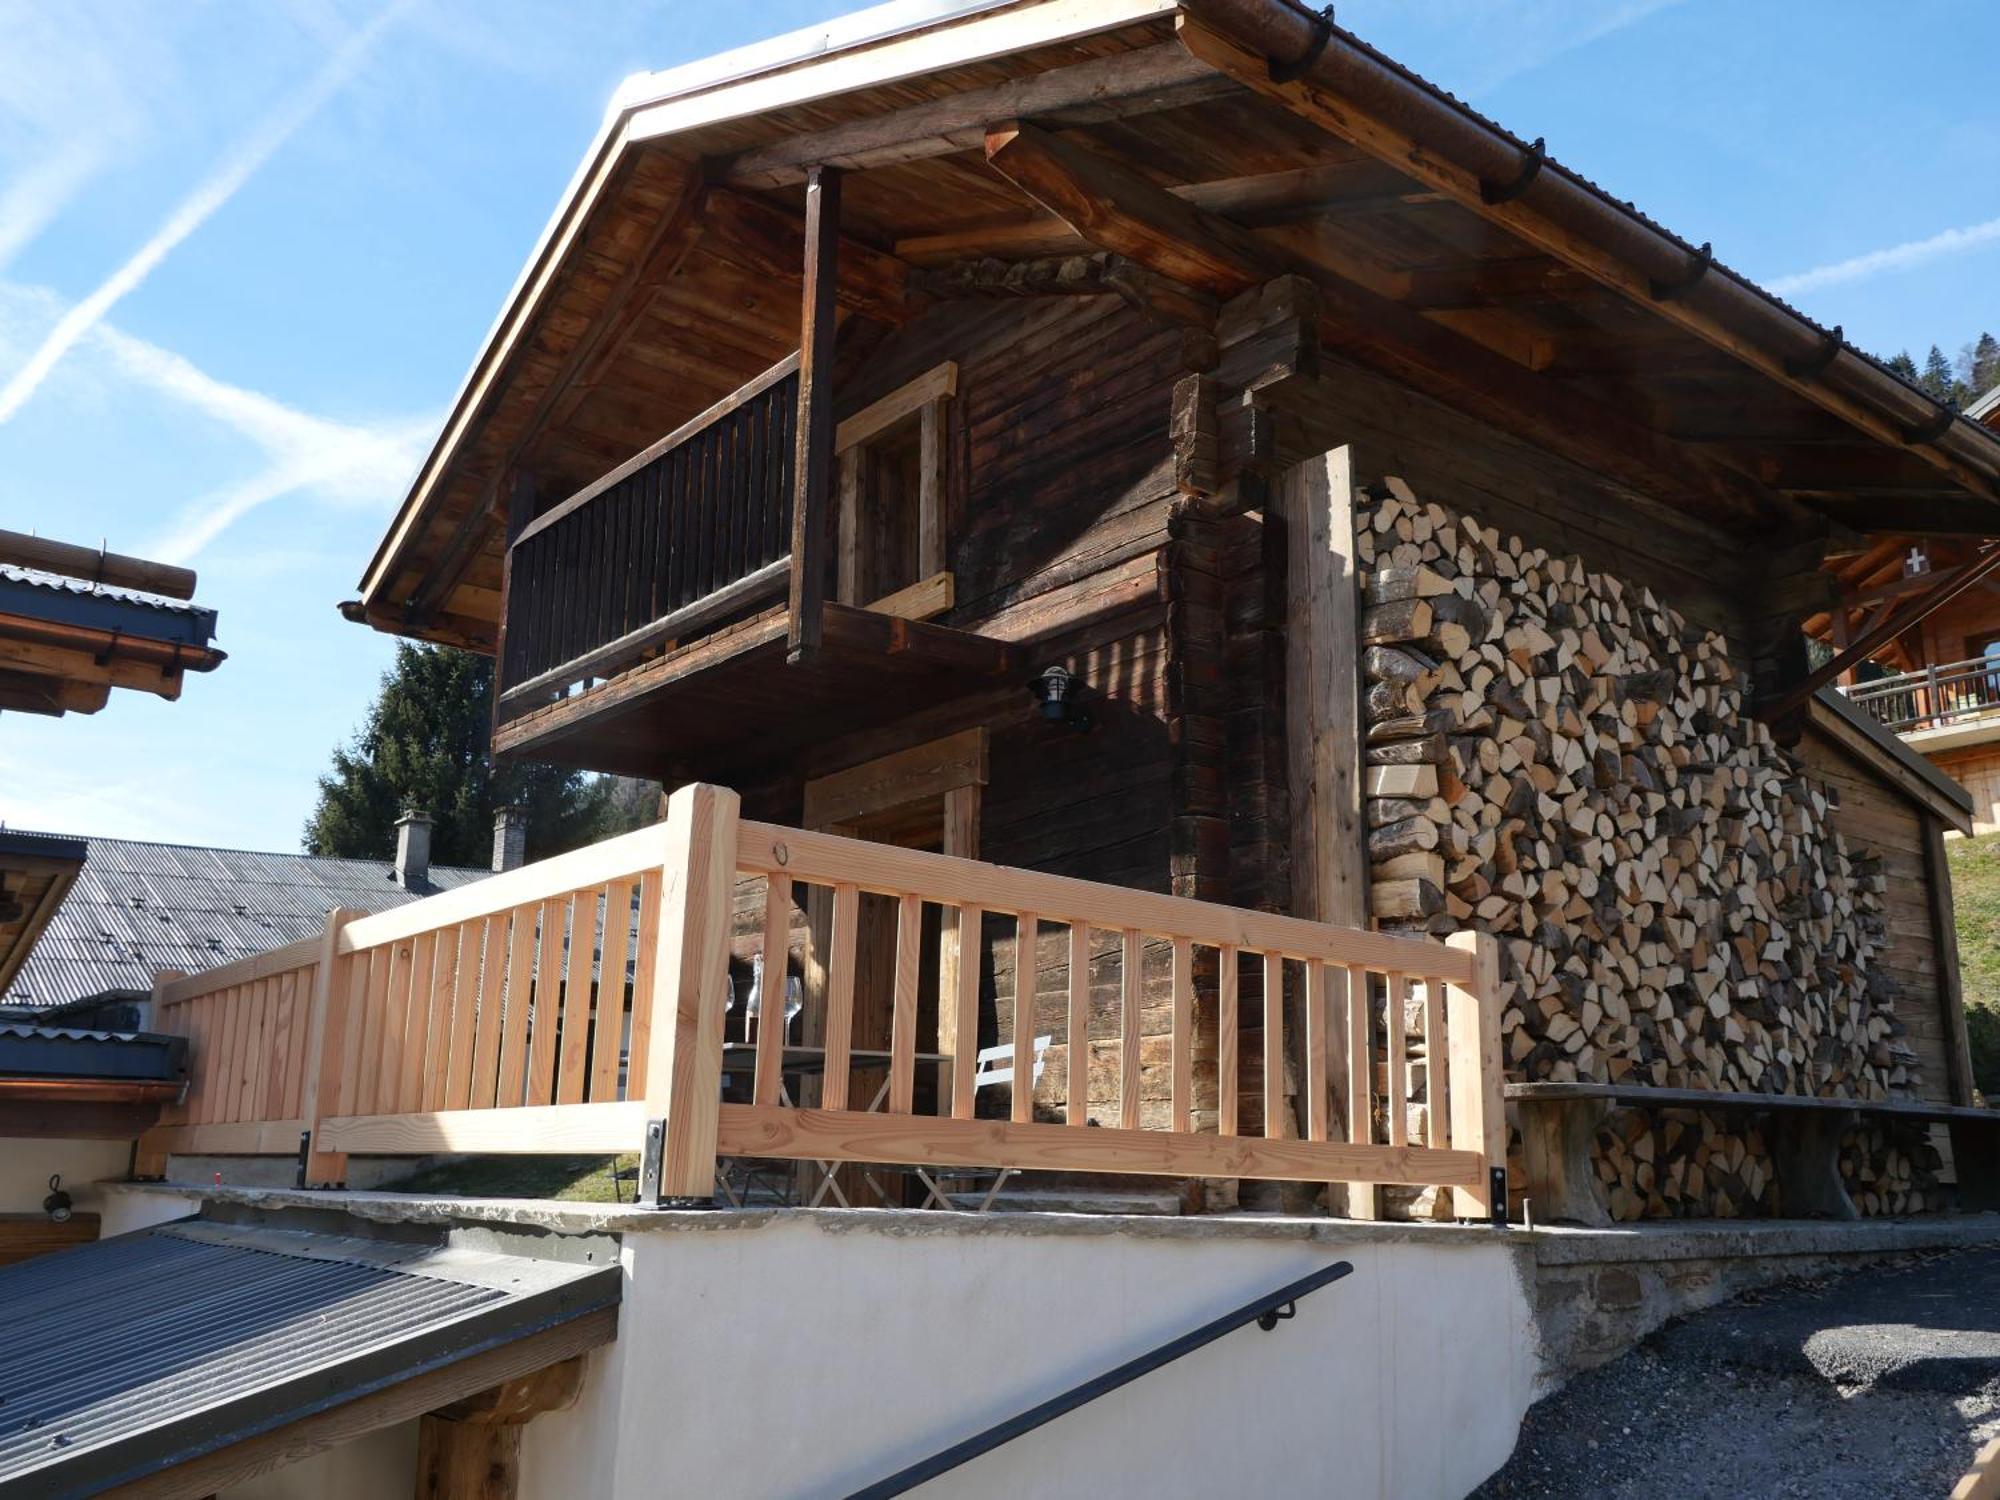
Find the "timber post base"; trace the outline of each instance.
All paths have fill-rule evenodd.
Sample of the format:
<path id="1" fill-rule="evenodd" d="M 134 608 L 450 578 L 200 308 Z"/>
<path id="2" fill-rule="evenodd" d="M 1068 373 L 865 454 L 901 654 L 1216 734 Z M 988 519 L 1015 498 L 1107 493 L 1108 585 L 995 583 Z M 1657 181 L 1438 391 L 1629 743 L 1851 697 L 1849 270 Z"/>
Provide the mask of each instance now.
<path id="1" fill-rule="evenodd" d="M 1775 1111 L 1764 1118 L 1763 1127 L 1772 1157 L 1782 1210 L 1787 1217 L 1856 1220 L 1862 1216 L 1845 1187 L 1839 1168 L 1839 1148 L 1842 1137 L 1859 1123 L 1860 1115 L 1856 1108 Z"/>
<path id="2" fill-rule="evenodd" d="M 1958 1207 L 1965 1212 L 2000 1212 L 2000 1118 L 1990 1121 L 1958 1116 L 1947 1123 L 1958 1187 Z"/>
<path id="3" fill-rule="evenodd" d="M 1614 1224 L 1607 1198 L 1592 1165 L 1593 1144 L 1597 1131 L 1614 1107 L 1609 1098 L 1582 1097 L 1518 1101 L 1528 1202 L 1535 1220 L 1603 1229 Z"/>

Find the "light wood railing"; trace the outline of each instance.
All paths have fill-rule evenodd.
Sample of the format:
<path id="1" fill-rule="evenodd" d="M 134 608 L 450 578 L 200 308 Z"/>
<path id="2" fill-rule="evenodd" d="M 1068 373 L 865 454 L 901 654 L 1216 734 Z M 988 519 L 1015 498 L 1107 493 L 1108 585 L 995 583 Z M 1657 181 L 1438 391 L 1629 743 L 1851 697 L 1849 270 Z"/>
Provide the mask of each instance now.
<path id="1" fill-rule="evenodd" d="M 1443 945 L 747 821 L 730 791 L 695 785 L 673 795 L 666 823 L 372 917 L 335 912 L 322 940 L 160 986 L 161 1024 L 194 1037 L 196 1082 L 184 1112 L 141 1142 L 148 1163 L 173 1153 L 295 1150 L 310 1131 L 309 1182 L 340 1182 L 348 1154 L 640 1151 L 652 1131 L 660 1197 L 710 1198 L 718 1156 L 1452 1187 L 1461 1215 L 1489 1212 L 1489 1171 L 1505 1160 L 1491 940 L 1468 933 Z M 830 895 L 813 998 L 817 1099 L 798 1104 L 787 1095 L 788 1029 L 771 1024 L 727 1068 L 742 1086 L 724 1098 L 725 1022 L 735 1000 L 729 967 L 759 953 L 777 1012 L 799 912 L 810 889 Z M 1034 1077 L 1033 1040 L 1060 1018 L 1066 1046 L 1042 1093 L 1019 1083 L 999 1114 L 974 1109 L 984 952 L 1012 931 L 1015 979 L 995 1003 L 1018 1081 Z M 884 1081 L 861 1089 L 855 1031 L 864 896 L 893 910 L 886 1046 L 865 1059 Z M 1262 1131 L 1240 1132 L 1238 1037 L 1262 1031 Z M 938 1087 L 919 1091 L 921 1030 L 931 1011 L 951 1045 Z M 938 908 L 951 961 L 928 998 L 923 990 L 925 909 Z M 1167 1070 L 1165 1124 L 1142 1125 L 1142 1063 Z M 1303 1062 L 1301 1131 L 1288 1127 L 1287 1055 Z M 1092 1016 L 1116 1086 L 1091 1088 Z M 1148 988 L 1143 955 L 1150 946 L 1169 955 L 1163 996 Z M 1302 999 L 1303 1034 L 1287 1049 L 1286 990 Z M 1410 1108 L 1412 1045 L 1423 1053 L 1424 1109 Z M 1115 972 L 1115 1007 L 1093 1006 L 1093 967 L 1102 990 Z M 1213 1062 L 1214 1091 L 1197 1106 L 1197 1070 Z M 1047 970 L 1035 960 L 1044 939 L 1068 961 Z"/>

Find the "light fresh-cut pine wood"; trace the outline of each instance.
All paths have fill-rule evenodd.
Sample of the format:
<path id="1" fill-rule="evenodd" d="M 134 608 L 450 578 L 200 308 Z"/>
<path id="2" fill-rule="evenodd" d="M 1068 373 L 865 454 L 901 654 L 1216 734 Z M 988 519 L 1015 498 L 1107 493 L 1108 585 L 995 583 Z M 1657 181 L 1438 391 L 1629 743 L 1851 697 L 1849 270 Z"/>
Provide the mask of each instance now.
<path id="1" fill-rule="evenodd" d="M 497 1078 L 494 1103 L 499 1107 L 519 1107 L 523 1102 L 528 1056 L 529 1014 L 533 993 L 539 902 L 518 907 L 513 911 L 503 1021 L 499 1041 Z"/>
<path id="2" fill-rule="evenodd" d="M 1264 1134 L 1267 1139 L 1280 1139 L 1286 1135 L 1287 1106 L 1285 1094 L 1284 958 L 1277 952 L 1265 952 L 1264 959 L 1263 1029 Z"/>
<path id="3" fill-rule="evenodd" d="M 736 875 L 740 797 L 727 789 L 698 784 L 678 789 L 669 800 L 663 863 L 676 876 L 663 882 L 645 1105 L 647 1117 L 666 1121 L 660 1192 L 665 1196 L 708 1199 L 713 1196 L 732 897 Z M 781 973 L 764 1004 L 782 1016 L 783 994 Z"/>
<path id="4" fill-rule="evenodd" d="M 311 1133 L 305 1176 L 307 1186 L 345 1182 L 345 1157 L 325 1150 L 321 1128 L 322 1116 L 340 1101 L 345 1039 L 351 1032 L 355 1010 L 366 1000 L 372 954 L 355 954 L 344 958 L 339 955 L 341 934 L 360 913 L 340 907 L 330 913 L 320 943 L 309 1010 L 300 1114 L 303 1129 Z"/>
<path id="5" fill-rule="evenodd" d="M 560 1014 L 557 1104 L 583 1103 L 586 1091 L 593 967 L 596 955 L 597 911 L 600 887 L 574 893 L 571 900 L 566 964 Z"/>
<path id="6" fill-rule="evenodd" d="M 632 881 L 618 878 L 604 887 L 603 947 L 599 965 L 591 1040 L 589 1102 L 605 1102 L 619 1098 L 620 1057 L 625 1044 L 626 969 L 633 932 L 632 911 Z"/>
<path id="7" fill-rule="evenodd" d="M 475 980 L 469 971 L 476 965 L 477 919 L 476 920 L 440 931 L 435 937 L 434 966 L 427 1029 L 424 1040 L 422 1108 L 435 1110 L 445 1108 L 446 1081 L 450 1064 L 453 1017 L 456 1007 L 467 998 Z"/>
<path id="8" fill-rule="evenodd" d="M 855 886 L 845 884 L 834 887 L 832 913 L 832 938 L 826 997 L 822 1106 L 829 1110 L 846 1109 L 849 1092 L 859 924 L 859 892 Z"/>
<path id="9" fill-rule="evenodd" d="M 1446 1037 L 1445 1012 L 1445 987 L 1441 981 L 1427 976 L 1424 981 L 1424 1013 L 1426 1120 L 1426 1145 L 1435 1148 L 1446 1146 L 1449 1138 L 1449 1116 L 1447 1104 L 1449 1089 L 1449 1049 Z"/>
<path id="10" fill-rule="evenodd" d="M 526 1105 L 541 1106 L 554 1103 L 564 950 L 569 901 L 564 896 L 551 896 L 541 903 L 538 953 L 533 998 Z"/>
<path id="11" fill-rule="evenodd" d="M 1172 1040 L 1170 1118 L 1172 1129 L 1179 1132 L 1190 1131 L 1192 1116 L 1195 999 L 1191 940 L 1178 935 L 1172 941 L 1171 990 L 1171 1016 Z"/>
<path id="12" fill-rule="evenodd" d="M 1143 996 L 1142 935 L 1137 929 L 1125 929 L 1121 935 L 1120 962 L 1120 1055 L 1118 1117 L 1120 1129 L 1135 1130 L 1140 1127 L 1142 1076 L 1141 1037 Z"/>
<path id="13" fill-rule="evenodd" d="M 498 914 L 489 920 L 489 959 L 483 971 L 481 999 L 474 1036 L 472 1070 L 465 1107 L 482 1108 L 493 1106 L 496 1098 L 500 1048 L 503 1032 L 508 967 L 512 957 L 514 912 Z"/>
<path id="14" fill-rule="evenodd" d="M 1035 913 L 1021 913 L 1018 918 L 1015 964 L 1015 989 L 1012 1019 L 1012 1059 L 1011 1118 L 1017 1121 L 1033 1120 L 1035 1009 L 1039 923 Z"/>
<path id="15" fill-rule="evenodd" d="M 952 1083 L 951 1114 L 954 1119 L 967 1120 L 973 1118 L 974 1082 L 978 1044 L 978 1002 L 983 908 L 977 904 L 961 904 L 958 910 L 956 955 L 957 962 L 950 1005 L 954 1017 L 951 1073 Z"/>
<path id="16" fill-rule="evenodd" d="M 1306 1140 L 1325 1141 L 1330 1138 L 1329 1111 L 1331 1085 L 1328 1066 L 1330 1058 L 1329 1019 L 1330 1009 L 1328 968 L 1322 963 L 1310 963 L 1306 971 L 1306 1000 L 1304 1012 L 1304 1037 L 1306 1106 L 1305 1110 Z"/>
<path id="17" fill-rule="evenodd" d="M 636 943 L 627 1074 L 624 1096 L 628 1099 L 644 1099 L 646 1091 L 646 1072 L 650 1051 L 651 1023 L 661 907 L 662 871 L 654 869 L 641 873 L 639 894 L 640 906 Z"/>
<path id="18" fill-rule="evenodd" d="M 1387 976 L 1386 1093 L 1387 1139 L 1390 1146 L 1407 1145 L 1407 1097 L 1406 1014 L 1410 993 L 1409 978 L 1396 972 Z"/>
<path id="19" fill-rule="evenodd" d="M 501 950 L 498 933 L 504 933 L 504 924 L 496 929 L 494 917 L 487 917 L 464 925 L 460 978 L 455 993 L 449 1033 L 448 1054 L 440 1108 L 465 1109 L 469 1102 L 477 1020 L 488 987 L 497 981 Z"/>
<path id="20" fill-rule="evenodd" d="M 893 985 L 890 1082 L 887 1107 L 894 1113 L 909 1114 L 914 1108 L 914 1058 L 917 1033 L 922 936 L 922 902 L 917 896 L 903 896 L 898 899 L 895 964 Z"/>
<path id="21" fill-rule="evenodd" d="M 793 903 L 791 878 L 780 871 L 766 876 L 762 958 L 762 975 L 752 1099 L 759 1104 L 777 1104 L 780 1095 L 786 1027 L 785 1014 L 787 979 L 789 971 L 789 936 Z"/>
<path id="22" fill-rule="evenodd" d="M 1067 1080 L 1066 1122 L 1073 1126 L 1086 1126 L 1089 1119 L 1089 1039 L 1090 981 L 1089 928 L 1087 924 L 1073 921 L 1069 927 L 1068 958 L 1068 1008 L 1066 1028 Z"/>
<path id="23" fill-rule="evenodd" d="M 1497 996 L 1499 983 L 1497 945 L 1491 936 L 1475 932 L 1459 932 L 1447 938 L 1449 946 L 1472 955 L 1475 975 L 1470 984 L 1453 984 L 1447 992 L 1447 1019 L 1452 1085 L 1450 1093 L 1452 1151 L 1474 1153 L 1487 1168 L 1505 1166 L 1506 1128 L 1502 1099 L 1502 1061 Z M 1454 1191 L 1455 1210 L 1462 1217 L 1487 1217 L 1494 1206 L 1484 1171 L 1477 1184 Z"/>
<path id="24" fill-rule="evenodd" d="M 1232 946 L 1224 946 L 1218 954 L 1218 1134 L 1225 1136 L 1236 1136 L 1239 1126 L 1239 952 Z"/>
<path id="25" fill-rule="evenodd" d="M 1369 976 L 1368 971 L 1357 968 L 1344 971 L 1339 986 L 1345 991 L 1344 1030 L 1337 1035 L 1336 1044 L 1341 1048 L 1346 1069 L 1347 1138 L 1350 1144 L 1367 1144 L 1373 1142 L 1373 1079 L 1374 1071 Z M 1374 1185 L 1357 1179 L 1348 1183 L 1347 1217 L 1373 1220 L 1380 1216 L 1380 1203 Z"/>

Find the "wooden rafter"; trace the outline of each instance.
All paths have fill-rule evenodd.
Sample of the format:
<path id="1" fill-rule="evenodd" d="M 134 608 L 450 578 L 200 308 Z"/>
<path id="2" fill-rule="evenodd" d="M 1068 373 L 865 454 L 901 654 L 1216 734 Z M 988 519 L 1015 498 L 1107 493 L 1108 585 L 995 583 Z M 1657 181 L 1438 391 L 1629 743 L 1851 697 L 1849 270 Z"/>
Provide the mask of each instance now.
<path id="1" fill-rule="evenodd" d="M 1640 489 L 1708 501 L 1767 519 L 1787 513 L 1755 480 L 1666 439 L 1630 417 L 1542 379 L 1463 334 L 1314 263 L 1302 263 L 1243 228 L 1145 179 L 1119 161 L 1028 125 L 1015 124 L 988 133 L 988 163 L 1090 242 L 1206 292 L 1227 296 L 1295 271 L 1313 281 L 1321 296 L 1320 335 L 1325 343 L 1547 449 L 1586 455 L 1592 467 Z"/>
<path id="2" fill-rule="evenodd" d="M 1164 42 L 1143 49 L 1060 68 L 841 125 L 787 137 L 706 164 L 712 181 L 755 190 L 803 183 L 808 167 L 821 163 L 850 170 L 884 167 L 980 147 L 986 127 L 997 119 L 1030 118 L 1054 128 L 1096 124 L 1140 114 L 1181 108 L 1240 91 L 1241 86 L 1195 59 L 1175 43 Z"/>

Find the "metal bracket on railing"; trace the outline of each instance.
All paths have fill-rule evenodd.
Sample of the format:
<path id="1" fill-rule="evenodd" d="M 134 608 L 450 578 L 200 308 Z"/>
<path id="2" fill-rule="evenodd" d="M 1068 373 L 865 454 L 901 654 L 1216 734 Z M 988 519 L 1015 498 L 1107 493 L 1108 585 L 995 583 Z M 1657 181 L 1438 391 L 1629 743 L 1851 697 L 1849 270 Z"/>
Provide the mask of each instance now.
<path id="1" fill-rule="evenodd" d="M 307 1178 L 312 1136 L 310 1129 L 301 1131 L 296 1163 L 296 1186 L 302 1190 L 309 1186 Z"/>
<path id="2" fill-rule="evenodd" d="M 642 1152 L 636 1201 L 638 1206 L 651 1209 L 709 1209 L 717 1206 L 714 1197 L 669 1197 L 662 1194 L 666 1124 L 664 1118 L 648 1121 L 646 1137 Z"/>
<path id="3" fill-rule="evenodd" d="M 1493 1228 L 1504 1231 L 1508 1226 L 1508 1183 L 1506 1167 L 1491 1167 L 1489 1181 L 1490 1207 L 1490 1221 Z"/>
<path id="4" fill-rule="evenodd" d="M 1269 1309 L 1258 1315 L 1257 1326 L 1264 1331 L 1274 1331 L 1280 1321 L 1289 1320 L 1296 1316 L 1296 1302 L 1287 1302 L 1281 1306 Z"/>

